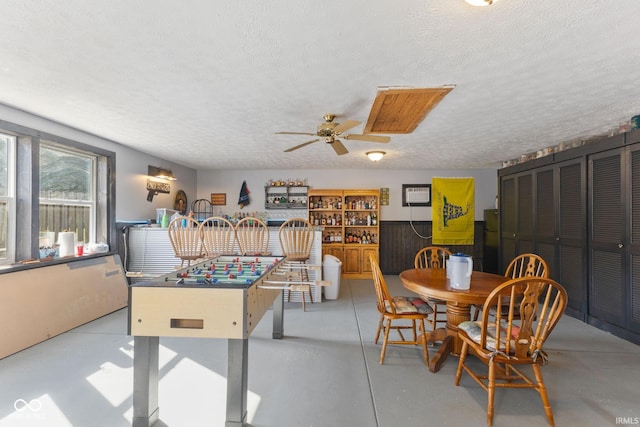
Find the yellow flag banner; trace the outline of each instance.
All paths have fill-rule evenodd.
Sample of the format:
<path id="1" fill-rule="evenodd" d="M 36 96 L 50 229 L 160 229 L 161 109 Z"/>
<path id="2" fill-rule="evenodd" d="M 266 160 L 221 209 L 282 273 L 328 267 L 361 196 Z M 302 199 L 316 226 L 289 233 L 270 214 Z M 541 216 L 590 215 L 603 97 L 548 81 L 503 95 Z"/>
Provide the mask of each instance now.
<path id="1" fill-rule="evenodd" d="M 474 178 L 432 178 L 432 243 L 438 245 L 444 244 L 465 245 L 474 244 Z"/>

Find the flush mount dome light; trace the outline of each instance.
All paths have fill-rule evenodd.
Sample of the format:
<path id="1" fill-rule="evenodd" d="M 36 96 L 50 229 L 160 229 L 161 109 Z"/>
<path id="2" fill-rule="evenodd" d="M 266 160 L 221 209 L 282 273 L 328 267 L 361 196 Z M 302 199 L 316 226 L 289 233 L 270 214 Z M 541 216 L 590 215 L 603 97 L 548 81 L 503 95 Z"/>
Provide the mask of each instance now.
<path id="1" fill-rule="evenodd" d="M 383 151 L 371 151 L 366 153 L 367 157 L 372 161 L 376 162 L 382 159 L 383 157 L 386 153 Z"/>
<path id="2" fill-rule="evenodd" d="M 475 6 L 488 6 L 493 4 L 495 0 L 464 0 L 469 4 Z"/>

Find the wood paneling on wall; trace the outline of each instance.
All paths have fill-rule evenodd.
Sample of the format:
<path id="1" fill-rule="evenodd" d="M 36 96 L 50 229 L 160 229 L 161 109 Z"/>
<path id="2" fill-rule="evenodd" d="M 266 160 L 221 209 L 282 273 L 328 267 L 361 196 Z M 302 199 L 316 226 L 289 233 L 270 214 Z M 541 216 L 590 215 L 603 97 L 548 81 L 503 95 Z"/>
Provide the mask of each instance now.
<path id="1" fill-rule="evenodd" d="M 431 245 L 431 238 L 432 221 L 413 222 L 413 227 L 410 221 L 382 221 L 380 225 L 380 267 L 384 274 L 398 274 L 404 270 L 413 268 L 415 254 L 423 247 Z M 475 270 L 482 270 L 484 225 L 483 221 L 475 221 L 475 231 L 474 245 L 443 245 L 454 253 L 462 252 L 473 256 Z M 429 237 L 424 238 L 419 236 Z"/>

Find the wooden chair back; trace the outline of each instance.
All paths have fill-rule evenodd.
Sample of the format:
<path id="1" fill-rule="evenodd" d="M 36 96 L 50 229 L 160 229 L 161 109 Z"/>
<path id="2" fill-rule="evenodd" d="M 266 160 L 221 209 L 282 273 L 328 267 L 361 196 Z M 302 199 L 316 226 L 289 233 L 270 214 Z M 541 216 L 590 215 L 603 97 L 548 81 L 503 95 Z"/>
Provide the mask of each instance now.
<path id="1" fill-rule="evenodd" d="M 392 304 L 392 297 L 389 292 L 387 285 L 380 268 L 377 262 L 373 256 L 370 256 L 370 261 L 374 285 L 376 293 L 377 303 L 377 308 L 380 314 L 389 313 L 393 315 L 397 314 L 394 304 Z"/>
<path id="2" fill-rule="evenodd" d="M 487 409 L 487 423 L 490 427 L 493 421 L 495 388 L 531 388 L 536 390 L 540 395 L 548 422 L 552 427 L 554 423 L 551 407 L 541 371 L 541 366 L 547 363 L 548 358 L 543 348 L 545 342 L 565 311 L 567 303 L 567 293 L 561 285 L 549 278 L 534 276 L 526 276 L 509 280 L 493 290 L 484 302 L 481 322 L 465 321 L 458 325 L 458 336 L 463 342 L 455 378 L 455 385 L 459 385 L 463 369 L 488 392 Z M 474 354 L 485 362 L 488 374 L 477 372 L 477 365 L 466 364 L 467 354 Z M 530 365 L 536 378 L 530 378 L 520 365 Z M 495 313 L 494 318 L 490 318 L 491 313 Z M 505 311 L 505 300 L 508 304 Z"/>
<path id="3" fill-rule="evenodd" d="M 188 266 L 192 261 L 202 258 L 204 254 L 202 247 L 202 241 L 200 233 L 199 223 L 193 218 L 186 216 L 179 216 L 170 221 L 167 229 L 170 241 L 176 257 L 181 259 L 181 267 L 186 260 Z"/>
<path id="4" fill-rule="evenodd" d="M 269 230 L 267 224 L 258 218 L 252 217 L 246 217 L 237 222 L 235 229 L 236 231 L 236 237 L 239 249 L 241 255 L 251 255 L 249 256 L 269 255 L 268 251 L 269 237 Z"/>
<path id="5" fill-rule="evenodd" d="M 203 251 L 207 257 L 213 257 L 221 255 L 231 255 L 235 253 L 236 234 L 234 225 L 229 221 L 222 217 L 211 216 L 203 220 L 200 224 L 200 234 L 202 241 Z"/>
<path id="6" fill-rule="evenodd" d="M 533 276 L 526 276 L 510 280 L 497 287 L 488 297 L 483 306 L 482 327 L 479 346 L 486 351 L 493 351 L 497 349 L 506 355 L 504 362 L 508 364 L 521 363 L 525 360 L 535 363 L 542 362 L 544 343 L 566 309 L 567 301 L 567 295 L 565 289 L 558 283 L 548 278 Z M 490 313 L 494 313 L 495 319 L 489 320 Z M 509 302 L 505 310 L 505 301 Z M 503 309 L 497 310 L 499 304 Z M 500 343 L 498 348 L 495 343 Z M 540 356 L 540 360 L 535 359 Z"/>
<path id="7" fill-rule="evenodd" d="M 442 269 L 446 268 L 446 260 L 452 253 L 448 249 L 436 246 L 428 246 L 419 250 L 414 259 L 414 268 L 418 269 L 431 268 L 437 268 Z"/>
<path id="8" fill-rule="evenodd" d="M 314 241 L 314 232 L 312 224 L 308 220 L 301 218 L 292 218 L 283 223 L 279 229 L 278 235 L 283 255 L 286 255 L 288 261 L 305 261 L 309 259 Z"/>
<path id="9" fill-rule="evenodd" d="M 537 254 L 532 253 L 520 254 L 512 260 L 505 271 L 505 277 L 514 278 L 534 276 L 541 277 L 549 277 L 549 269 L 545 260 Z"/>

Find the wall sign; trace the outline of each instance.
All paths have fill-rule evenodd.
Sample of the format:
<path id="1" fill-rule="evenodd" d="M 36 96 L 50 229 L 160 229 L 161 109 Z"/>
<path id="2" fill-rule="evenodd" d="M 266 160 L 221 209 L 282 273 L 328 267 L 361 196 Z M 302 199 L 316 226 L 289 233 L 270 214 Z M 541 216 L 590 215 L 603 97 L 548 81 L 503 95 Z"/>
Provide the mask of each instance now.
<path id="1" fill-rule="evenodd" d="M 217 206 L 226 206 L 226 193 L 211 193 L 211 204 Z"/>

